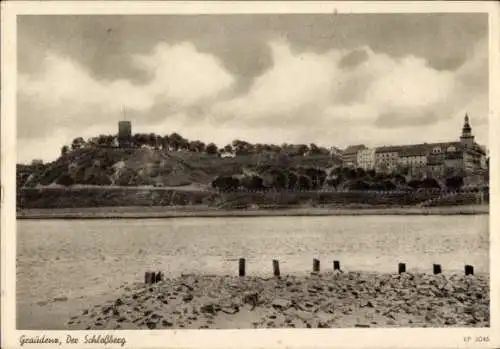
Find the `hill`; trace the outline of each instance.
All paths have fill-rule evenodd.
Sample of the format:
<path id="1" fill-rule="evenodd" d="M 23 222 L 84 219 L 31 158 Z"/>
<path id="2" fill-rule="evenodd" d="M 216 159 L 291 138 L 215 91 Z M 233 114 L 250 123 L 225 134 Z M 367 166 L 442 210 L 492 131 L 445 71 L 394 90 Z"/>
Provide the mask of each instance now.
<path id="1" fill-rule="evenodd" d="M 76 185 L 85 186 L 142 186 L 175 187 L 195 184 L 203 187 L 208 185 L 216 178 L 220 176 L 243 176 L 253 173 L 261 173 L 272 167 L 287 168 L 314 167 L 323 169 L 339 164 L 340 160 L 327 155 L 295 156 L 287 156 L 260 154 L 241 155 L 223 158 L 216 154 L 212 154 L 184 151 L 165 151 L 146 147 L 137 149 L 107 148 L 88 147 L 70 151 L 51 163 L 30 165 L 17 165 L 17 182 L 18 188 L 27 187 L 32 188 L 37 187 L 72 186 Z"/>

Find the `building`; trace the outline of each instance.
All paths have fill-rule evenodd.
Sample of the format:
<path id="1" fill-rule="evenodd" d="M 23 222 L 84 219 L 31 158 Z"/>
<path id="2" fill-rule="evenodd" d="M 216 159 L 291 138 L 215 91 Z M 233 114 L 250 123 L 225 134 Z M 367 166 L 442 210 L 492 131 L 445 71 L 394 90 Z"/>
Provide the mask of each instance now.
<path id="1" fill-rule="evenodd" d="M 396 170 L 398 168 L 399 158 L 399 153 L 405 148 L 402 146 L 383 146 L 385 147 L 380 147 L 375 150 L 375 170 L 378 172 L 382 172 L 389 173 Z"/>
<path id="2" fill-rule="evenodd" d="M 129 121 L 119 121 L 118 126 L 118 144 L 120 148 L 129 147 L 131 146 L 132 138 L 132 129 L 131 122 Z"/>
<path id="3" fill-rule="evenodd" d="M 426 143 L 405 147 L 400 151 L 398 160 L 398 164 L 397 168 L 402 174 L 411 176 L 412 177 L 418 177 L 422 176 L 425 172 L 427 163 L 428 145 Z"/>
<path id="4" fill-rule="evenodd" d="M 385 146 L 372 149 L 359 145 L 349 146 L 342 154 L 342 163 L 344 167 L 360 167 L 366 170 L 374 169 L 378 172 L 397 172 L 410 178 L 421 178 L 425 176 L 430 176 L 438 178 L 460 175 L 466 178 L 477 178 L 485 175 L 487 168 L 487 150 L 475 142 L 470 123 L 469 117 L 466 113 L 461 135 L 457 141 L 394 146 Z"/>
<path id="5" fill-rule="evenodd" d="M 378 172 L 390 172 L 395 170 L 411 177 L 421 177 L 425 175 L 435 177 L 446 177 L 458 175 L 468 177 L 481 175 L 486 168 L 486 149 L 475 143 L 468 115 L 466 114 L 464 119 L 464 123 L 459 141 L 432 143 L 427 143 L 403 146 L 378 147 L 375 152 L 375 167 Z"/>
<path id="6" fill-rule="evenodd" d="M 374 148 L 368 148 L 358 151 L 357 156 L 357 167 L 364 169 L 366 171 L 375 169 L 375 153 L 376 149 Z"/>
<path id="7" fill-rule="evenodd" d="M 354 145 L 352 146 L 348 146 L 342 153 L 342 165 L 345 167 L 356 168 L 358 165 L 357 161 L 358 157 L 358 152 L 361 150 L 366 149 L 366 145 Z"/>

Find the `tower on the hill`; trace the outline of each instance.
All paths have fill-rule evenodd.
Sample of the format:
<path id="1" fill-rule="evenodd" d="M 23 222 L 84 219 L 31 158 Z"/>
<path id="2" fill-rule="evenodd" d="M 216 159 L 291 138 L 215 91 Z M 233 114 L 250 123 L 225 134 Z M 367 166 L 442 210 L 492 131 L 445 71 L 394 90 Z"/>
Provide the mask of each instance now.
<path id="1" fill-rule="evenodd" d="M 460 142 L 467 147 L 472 147 L 474 144 L 474 138 L 475 138 L 472 134 L 472 130 L 469 122 L 469 118 L 467 112 L 464 119 L 464 124 L 462 130 L 462 134 L 460 138 Z"/>
<path id="2" fill-rule="evenodd" d="M 132 138 L 132 129 L 131 122 L 129 121 L 119 121 L 118 126 L 118 143 L 120 148 L 129 147 L 130 147 Z"/>

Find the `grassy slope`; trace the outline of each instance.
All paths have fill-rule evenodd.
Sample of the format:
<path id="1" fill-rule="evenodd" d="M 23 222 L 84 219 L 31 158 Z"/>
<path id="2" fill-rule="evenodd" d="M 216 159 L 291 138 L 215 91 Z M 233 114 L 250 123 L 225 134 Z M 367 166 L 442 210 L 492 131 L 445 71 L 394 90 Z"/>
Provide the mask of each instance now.
<path id="1" fill-rule="evenodd" d="M 256 155 L 239 156 L 232 158 L 221 158 L 203 153 L 193 153 L 184 151 L 176 152 L 166 152 L 150 149 L 136 149 L 102 148 L 100 149 L 81 149 L 73 151 L 51 163 L 36 169 L 29 176 L 29 169 L 25 166 L 18 166 L 18 177 L 21 185 L 32 187 L 39 185 L 45 186 L 57 184 L 63 176 L 70 176 L 74 183 L 85 185 L 132 185 L 130 186 L 161 184 L 165 186 L 176 186 L 194 183 L 207 185 L 218 175 L 232 175 L 242 173 L 247 169 L 251 169 L 259 166 L 280 165 L 276 160 Z M 289 166 L 293 167 L 306 166 L 312 166 L 324 168 L 331 166 L 333 162 L 330 156 L 313 156 L 309 157 L 291 157 Z"/>

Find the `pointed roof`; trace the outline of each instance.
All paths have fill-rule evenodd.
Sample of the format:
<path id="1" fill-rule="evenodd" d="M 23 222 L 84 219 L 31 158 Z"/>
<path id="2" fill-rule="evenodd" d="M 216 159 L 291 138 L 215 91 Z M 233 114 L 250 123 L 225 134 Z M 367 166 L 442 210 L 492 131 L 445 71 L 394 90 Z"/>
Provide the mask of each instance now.
<path id="1" fill-rule="evenodd" d="M 471 126 L 470 126 L 468 113 L 466 113 L 464 119 L 464 123 L 462 131 L 462 135 L 470 135 L 471 131 Z"/>

